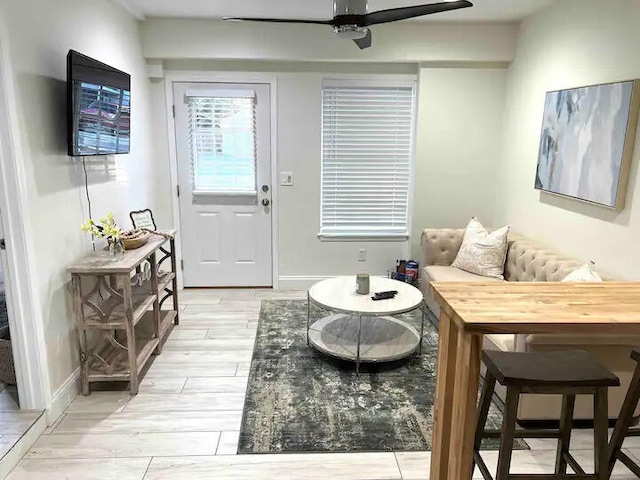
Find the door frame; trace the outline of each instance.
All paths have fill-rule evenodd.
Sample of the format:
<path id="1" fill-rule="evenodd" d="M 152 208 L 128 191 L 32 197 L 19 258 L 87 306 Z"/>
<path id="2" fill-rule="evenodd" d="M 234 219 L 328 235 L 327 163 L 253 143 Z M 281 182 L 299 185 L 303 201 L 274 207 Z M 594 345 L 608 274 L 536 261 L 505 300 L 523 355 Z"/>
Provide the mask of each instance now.
<path id="1" fill-rule="evenodd" d="M 270 125 L 271 185 L 271 197 L 272 205 L 278 206 L 279 196 L 277 149 L 277 76 L 272 73 L 219 72 L 173 71 L 164 74 L 166 104 L 167 130 L 168 137 L 171 191 L 171 201 L 174 227 L 181 233 L 181 223 L 178 193 L 178 166 L 175 121 L 173 113 L 173 108 L 175 104 L 174 91 L 174 83 L 213 83 L 268 84 L 270 88 Z M 272 249 L 272 288 L 277 290 L 279 277 L 279 248 L 278 214 L 279 208 L 271 208 Z M 182 262 L 182 247 L 179 233 L 176 238 L 176 253 L 178 264 Z M 183 288 L 183 276 L 182 269 L 178 269 L 178 288 Z"/>
<path id="2" fill-rule="evenodd" d="M 6 255 L 7 270 L 5 274 L 7 281 L 6 297 L 20 404 L 21 410 L 45 410 L 50 407 L 52 399 L 42 312 L 38 308 L 41 304 L 37 290 L 29 279 L 37 278 L 36 266 L 29 260 L 34 258 L 34 249 L 31 239 L 28 194 L 24 157 L 18 129 L 18 110 L 15 101 L 17 89 L 14 84 L 9 52 L 6 30 L 0 20 L 0 156 L 4 159 L 0 164 L 0 210 L 2 214 L 2 224 L 7 246 Z"/>

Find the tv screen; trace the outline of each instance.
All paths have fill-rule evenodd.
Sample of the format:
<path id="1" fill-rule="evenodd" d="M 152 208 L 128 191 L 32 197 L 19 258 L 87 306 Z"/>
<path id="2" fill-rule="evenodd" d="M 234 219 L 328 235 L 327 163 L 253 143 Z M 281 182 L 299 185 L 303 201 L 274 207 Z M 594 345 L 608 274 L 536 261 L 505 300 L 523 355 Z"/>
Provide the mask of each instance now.
<path id="1" fill-rule="evenodd" d="M 68 127 L 68 152 L 70 156 L 86 156 L 130 153 L 130 125 L 131 111 L 130 75 L 72 50 L 70 50 L 67 57 Z"/>

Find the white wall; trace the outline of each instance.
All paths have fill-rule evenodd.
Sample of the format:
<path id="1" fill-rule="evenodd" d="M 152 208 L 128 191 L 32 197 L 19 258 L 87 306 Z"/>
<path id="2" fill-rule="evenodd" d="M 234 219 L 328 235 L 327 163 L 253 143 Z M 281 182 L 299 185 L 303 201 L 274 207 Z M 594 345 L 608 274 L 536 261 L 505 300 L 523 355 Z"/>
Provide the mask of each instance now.
<path id="1" fill-rule="evenodd" d="M 423 228 L 460 228 L 465 226 L 471 216 L 476 216 L 487 226 L 497 226 L 496 212 L 498 172 L 500 161 L 505 93 L 507 73 L 506 68 L 421 68 L 418 117 L 418 131 L 416 147 L 415 188 L 411 249 L 413 258 L 420 258 L 420 237 Z"/>
<path id="2" fill-rule="evenodd" d="M 291 25 L 269 25 L 152 18 L 142 23 L 141 32 L 144 56 L 155 62 L 163 61 L 166 71 L 199 70 L 277 72 L 278 118 L 278 169 L 294 171 L 296 186 L 281 188 L 279 202 L 279 273 L 282 287 L 305 287 L 312 278 L 364 271 L 382 273 L 410 252 L 418 259 L 420 232 L 427 226 L 463 226 L 471 215 L 478 215 L 488 224 L 494 224 L 496 178 L 500 149 L 501 124 L 504 102 L 506 66 L 513 59 L 517 25 L 444 24 L 440 25 L 400 24 L 378 26 L 374 30 L 374 47 L 362 52 L 350 42 L 335 38 L 329 29 Z M 317 238 L 319 223 L 320 154 L 320 91 L 322 79 L 346 73 L 362 74 L 418 72 L 421 82 L 418 121 L 414 208 L 411 243 L 351 242 L 320 242 Z M 356 262 L 359 248 L 368 250 L 367 264 Z M 159 90 L 153 105 L 162 103 Z M 169 172 L 164 172 L 164 184 L 168 184 Z"/>
<path id="3" fill-rule="evenodd" d="M 88 215 L 81 164 L 66 156 L 66 54 L 69 49 L 74 49 L 132 74 L 132 154 L 102 159 L 88 159 L 90 190 L 94 216 L 99 217 L 112 210 L 121 226 L 129 226 L 128 213 L 133 208 L 155 207 L 156 188 L 153 181 L 156 156 L 149 126 L 150 114 L 150 95 L 145 63 L 141 53 L 137 21 L 115 3 L 107 0 L 66 0 L 62 2 L 50 2 L 46 0 L 7 0 L 1 4 L 0 11 L 9 44 L 10 60 L 16 87 L 15 97 L 18 113 L 17 123 L 12 126 L 24 157 L 28 195 L 27 210 L 35 248 L 30 259 L 39 275 L 32 279 L 41 301 L 36 307 L 41 313 L 44 324 L 51 389 L 54 395 L 79 366 L 77 341 L 67 292 L 70 278 L 65 271 L 66 265 L 90 252 L 91 246 L 86 235 L 78 227 Z"/>
<path id="4" fill-rule="evenodd" d="M 352 42 L 336 38 L 328 26 L 226 22 L 209 20 L 152 19 L 142 22 L 141 31 L 144 56 L 150 59 L 212 59 L 351 62 L 483 62 L 510 61 L 513 57 L 517 28 L 513 25 L 441 24 L 398 23 L 373 27 L 374 44 L 372 48 L 362 51 Z"/>
<path id="5" fill-rule="evenodd" d="M 371 78 L 376 75 L 416 75 L 416 67 L 409 65 L 370 64 L 366 65 L 274 62 L 243 62 L 169 61 L 165 63 L 165 72 L 173 78 L 186 70 L 203 72 L 236 71 L 240 75 L 244 72 L 270 72 L 268 76 L 275 76 L 277 83 L 277 162 L 279 171 L 292 171 L 294 175 L 294 187 L 279 187 L 278 212 L 279 261 L 278 268 L 280 288 L 305 288 L 320 278 L 363 271 L 373 274 L 384 274 L 387 268 L 393 267 L 396 259 L 407 257 L 408 242 L 349 242 L 321 241 L 317 238 L 320 222 L 321 91 L 323 78 L 340 78 L 345 75 L 356 78 Z M 165 104 L 164 90 L 154 87 L 154 105 Z M 156 142 L 164 144 L 167 136 L 166 123 L 163 130 L 157 132 Z M 170 172 L 167 167 L 159 176 L 164 176 L 163 188 L 168 189 Z M 367 249 L 367 262 L 358 262 L 358 251 L 362 248 Z M 170 218 L 167 210 L 158 212 L 158 218 Z M 162 165 L 168 165 L 168 153 L 158 161 Z M 166 120 L 166 109 L 162 109 L 162 118 Z M 169 208 L 168 204 L 161 202 L 160 207 Z"/>
<path id="6" fill-rule="evenodd" d="M 581 258 L 594 260 L 601 269 L 625 279 L 640 280 L 640 251 L 637 247 L 637 240 L 640 236 L 640 190 L 637 183 L 640 148 L 635 150 L 625 210 L 618 213 L 595 206 L 538 192 L 533 189 L 544 102 L 546 91 L 636 78 L 640 78 L 640 56 L 637 48 L 640 43 L 640 7 L 637 0 L 563 0 L 527 20 L 521 27 L 515 59 L 510 69 L 505 124 L 504 156 L 501 169 L 504 201 L 499 214 L 500 221 L 512 224 L 515 229 Z"/>
<path id="7" fill-rule="evenodd" d="M 320 225 L 321 151 L 321 97 L 323 73 L 278 74 L 278 165 L 280 171 L 294 171 L 295 187 L 280 187 L 279 202 L 280 258 L 280 274 L 282 286 L 305 286 L 310 283 L 303 280 L 296 281 L 296 277 L 329 277 L 337 275 L 348 275 L 360 272 L 380 275 L 395 265 L 395 259 L 407 257 L 407 242 L 336 242 L 320 241 L 317 237 Z M 358 262 L 358 249 L 367 249 L 367 262 Z"/>

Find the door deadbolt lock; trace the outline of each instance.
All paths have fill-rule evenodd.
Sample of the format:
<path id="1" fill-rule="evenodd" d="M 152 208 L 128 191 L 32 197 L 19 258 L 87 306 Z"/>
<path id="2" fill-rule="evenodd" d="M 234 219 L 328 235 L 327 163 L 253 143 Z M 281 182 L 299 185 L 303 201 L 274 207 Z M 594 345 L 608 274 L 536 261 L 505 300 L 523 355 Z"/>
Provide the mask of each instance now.
<path id="1" fill-rule="evenodd" d="M 261 203 L 262 203 L 263 207 L 264 205 L 265 207 L 270 205 L 270 200 L 266 198 L 264 199 L 263 199 Z"/>
<path id="2" fill-rule="evenodd" d="M 269 191 L 269 186 L 267 185 L 263 185 L 262 187 L 262 191 L 266 193 Z"/>

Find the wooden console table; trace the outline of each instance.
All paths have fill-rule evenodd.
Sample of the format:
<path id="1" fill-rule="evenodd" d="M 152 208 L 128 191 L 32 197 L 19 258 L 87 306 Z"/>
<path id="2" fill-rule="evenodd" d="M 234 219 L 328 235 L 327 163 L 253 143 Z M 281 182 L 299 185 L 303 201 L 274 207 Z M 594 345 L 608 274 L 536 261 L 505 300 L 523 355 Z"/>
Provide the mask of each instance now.
<path id="1" fill-rule="evenodd" d="M 441 308 L 435 409 L 430 476 L 430 480 L 471 480 L 473 470 L 473 451 L 476 423 L 476 407 L 480 370 L 483 334 L 533 333 L 544 334 L 640 335 L 640 283 L 604 282 L 600 283 L 524 282 L 456 283 L 433 282 L 429 286 Z"/>
<path id="2" fill-rule="evenodd" d="M 114 257 L 107 252 L 95 253 L 66 269 L 72 276 L 73 297 L 80 352 L 82 393 L 88 396 L 91 382 L 118 381 L 130 381 L 130 392 L 134 395 L 138 392 L 140 373 L 152 355 L 161 353 L 163 344 L 172 326 L 179 323 L 174 230 L 165 231 L 171 238 L 153 234 L 146 245 Z M 169 297 L 173 300 L 169 310 L 161 309 Z M 168 260 L 170 270 L 162 270 L 161 266 Z M 170 246 L 169 251 L 165 247 L 168 242 Z M 158 251 L 163 255 L 157 259 Z"/>

